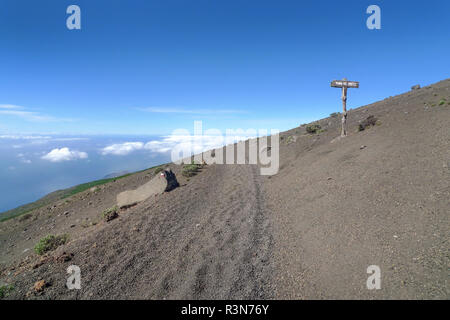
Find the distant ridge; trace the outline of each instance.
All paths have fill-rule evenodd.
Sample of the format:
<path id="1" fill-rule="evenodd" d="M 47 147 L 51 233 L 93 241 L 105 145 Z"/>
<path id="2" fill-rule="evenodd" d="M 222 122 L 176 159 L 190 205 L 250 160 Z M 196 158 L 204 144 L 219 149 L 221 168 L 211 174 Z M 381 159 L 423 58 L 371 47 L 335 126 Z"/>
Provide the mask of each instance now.
<path id="1" fill-rule="evenodd" d="M 123 171 L 112 173 L 104 176 L 103 179 L 107 179 L 116 178 L 130 173 L 129 171 L 123 170 Z"/>

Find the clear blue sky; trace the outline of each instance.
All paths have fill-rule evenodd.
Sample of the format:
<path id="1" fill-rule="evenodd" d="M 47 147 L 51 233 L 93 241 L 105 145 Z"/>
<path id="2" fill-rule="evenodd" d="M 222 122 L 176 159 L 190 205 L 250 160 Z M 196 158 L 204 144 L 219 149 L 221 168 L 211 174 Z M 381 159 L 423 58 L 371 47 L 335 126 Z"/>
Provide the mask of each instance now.
<path id="1" fill-rule="evenodd" d="M 332 112 L 341 110 L 339 89 L 330 88 L 330 81 L 344 77 L 361 82 L 360 88 L 349 91 L 349 107 L 356 107 L 406 91 L 415 83 L 428 84 L 450 77 L 450 0 L 333 1 L 193 0 L 101 1 L 97 0 L 45 1 L 1 0 L 0 5 L 0 106 L 0 133 L 137 134 L 168 134 L 175 128 L 192 129 L 194 120 L 203 120 L 205 128 L 274 128 L 286 130 L 306 121 L 328 116 Z M 75 3 L 81 7 L 82 30 L 69 31 L 66 27 L 66 7 Z M 371 3 L 381 6 L 382 30 L 367 30 L 366 25 L 366 9 Z"/>

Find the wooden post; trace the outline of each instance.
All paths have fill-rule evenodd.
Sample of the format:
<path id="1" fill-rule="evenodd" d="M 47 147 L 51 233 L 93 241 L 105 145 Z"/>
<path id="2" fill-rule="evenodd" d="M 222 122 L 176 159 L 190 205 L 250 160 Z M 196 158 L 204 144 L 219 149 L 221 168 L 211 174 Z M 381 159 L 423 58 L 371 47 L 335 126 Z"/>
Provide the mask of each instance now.
<path id="1" fill-rule="evenodd" d="M 344 80 L 333 80 L 331 83 L 331 87 L 341 88 L 342 89 L 342 93 L 343 113 L 342 120 L 341 133 L 341 137 L 346 137 L 347 135 L 347 112 L 346 108 L 347 94 L 347 89 L 350 88 L 359 88 L 359 82 L 353 81 L 349 81 L 345 78 L 342 79 Z"/>
<path id="2" fill-rule="evenodd" d="M 347 118 L 346 102 L 347 98 L 347 88 L 348 87 L 344 86 L 342 88 L 342 95 L 343 111 L 342 122 L 341 133 L 341 137 L 346 137 L 347 135 L 347 122 L 346 124 Z M 343 81 L 345 81 L 348 79 L 344 78 L 343 77 Z"/>

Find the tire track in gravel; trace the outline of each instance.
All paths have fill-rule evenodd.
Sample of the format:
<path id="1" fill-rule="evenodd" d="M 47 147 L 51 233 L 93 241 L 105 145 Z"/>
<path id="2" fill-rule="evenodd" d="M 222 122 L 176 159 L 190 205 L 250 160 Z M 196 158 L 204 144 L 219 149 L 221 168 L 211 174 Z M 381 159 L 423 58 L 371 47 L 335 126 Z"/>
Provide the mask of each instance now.
<path id="1" fill-rule="evenodd" d="M 271 298 L 270 282 L 271 268 L 269 264 L 272 246 L 272 237 L 267 217 L 262 203 L 263 198 L 256 166 L 242 165 L 221 165 L 210 169 L 212 176 L 208 177 L 208 182 L 214 181 L 214 186 L 210 186 L 210 192 L 199 201 L 200 206 L 194 206 L 189 210 L 196 210 L 198 221 L 195 231 L 189 235 L 185 241 L 180 242 L 175 250 L 176 258 L 166 270 L 156 298 L 229 299 L 248 299 Z"/>

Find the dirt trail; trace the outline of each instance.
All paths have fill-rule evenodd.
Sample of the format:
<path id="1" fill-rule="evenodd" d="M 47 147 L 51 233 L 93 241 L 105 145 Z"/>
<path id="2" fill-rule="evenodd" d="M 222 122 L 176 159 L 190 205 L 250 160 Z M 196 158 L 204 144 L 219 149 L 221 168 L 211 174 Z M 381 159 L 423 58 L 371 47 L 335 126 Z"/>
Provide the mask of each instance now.
<path id="1" fill-rule="evenodd" d="M 177 228 L 174 233 L 165 237 L 155 237 L 154 244 L 164 251 L 164 268 L 158 289 L 148 295 L 153 298 L 196 299 L 242 299 L 271 298 L 268 288 L 270 277 L 269 255 L 271 254 L 272 241 L 268 223 L 267 214 L 263 209 L 264 198 L 261 193 L 259 177 L 255 166 L 234 165 L 236 166 L 214 166 L 208 169 L 208 174 L 201 178 L 197 185 L 201 191 L 209 188 L 209 192 L 197 194 L 200 199 L 187 198 L 181 203 L 169 205 L 165 223 L 161 227 L 177 223 Z M 139 292 L 150 292 L 147 284 L 142 282 L 137 290 Z M 179 206 L 190 210 L 183 212 L 182 218 L 176 214 Z M 151 234 L 155 225 L 149 223 L 146 227 Z M 203 186 L 198 184 L 206 184 L 210 186 Z"/>
<path id="2" fill-rule="evenodd" d="M 259 172 L 255 166 L 241 165 L 221 166 L 215 165 L 205 168 L 199 176 L 193 178 L 196 187 L 186 186 L 148 200 L 121 214 L 121 218 L 111 221 L 108 226 L 65 246 L 64 250 L 75 254 L 70 264 L 81 266 L 83 289 L 77 292 L 65 289 L 65 265 L 45 264 L 32 272 L 34 276 L 19 276 L 22 287 L 31 287 L 35 278 L 40 277 L 52 283 L 45 293 L 50 298 L 150 299 L 256 299 L 273 298 L 271 286 L 271 258 L 273 244 L 267 211 L 264 210 L 264 197 L 261 193 Z"/>

